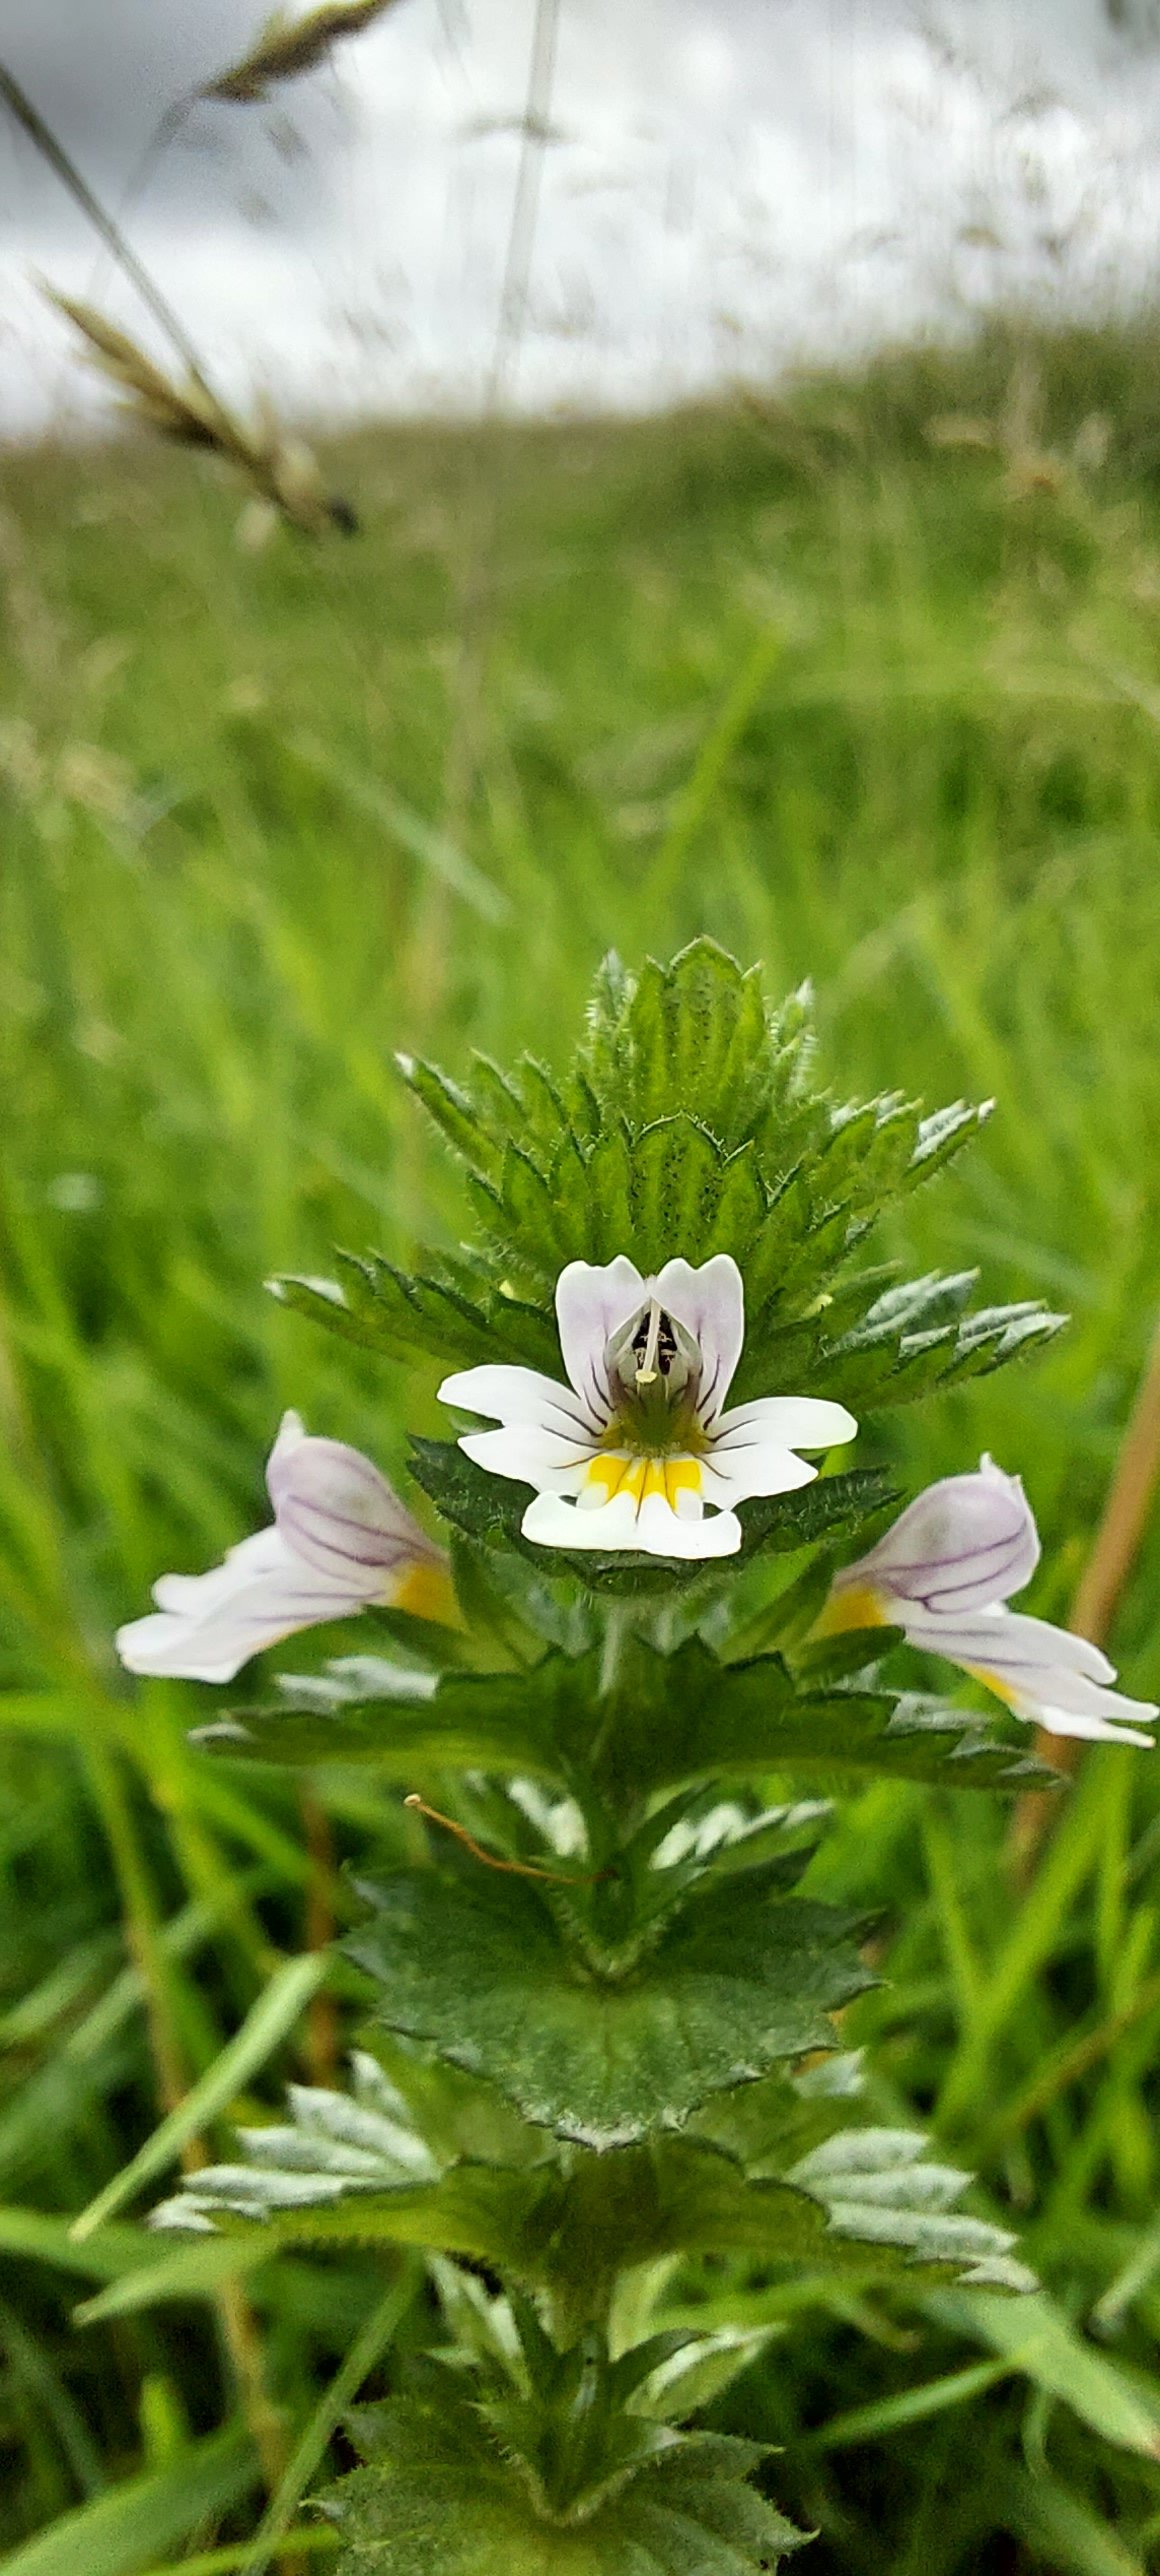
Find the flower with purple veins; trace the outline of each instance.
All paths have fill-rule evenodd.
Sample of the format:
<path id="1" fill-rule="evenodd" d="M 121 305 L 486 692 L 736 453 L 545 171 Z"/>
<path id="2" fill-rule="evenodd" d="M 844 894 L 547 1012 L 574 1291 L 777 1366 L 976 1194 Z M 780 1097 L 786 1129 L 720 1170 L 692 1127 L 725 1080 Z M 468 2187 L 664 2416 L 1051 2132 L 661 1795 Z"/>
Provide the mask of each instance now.
<path id="1" fill-rule="evenodd" d="M 1021 1718 L 1056 1736 L 1151 1746 L 1155 1739 L 1126 1721 L 1155 1719 L 1157 1706 L 1127 1699 L 1112 1689 L 1116 1669 L 1090 1640 L 1008 1607 L 1009 1595 L 1025 1586 L 1040 1559 L 1037 1526 L 1019 1478 L 1006 1475 L 985 1455 L 977 1472 L 938 1480 L 909 1505 L 876 1546 L 837 1574 L 815 1635 L 886 1625 L 901 1627 L 911 1645 L 949 1659 L 985 1685 Z"/>
<path id="2" fill-rule="evenodd" d="M 418 1617 L 454 1625 L 458 1618 L 446 1555 L 427 1538 L 372 1461 L 343 1442 L 307 1435 L 297 1413 L 286 1412 L 267 1464 L 267 1482 L 275 1521 L 230 1550 L 222 1564 L 199 1576 L 165 1575 L 153 1586 L 156 1611 L 119 1629 L 115 1642 L 121 1661 L 133 1673 L 227 1683 L 251 1657 L 290 1634 L 376 1606 L 402 1609 Z"/>

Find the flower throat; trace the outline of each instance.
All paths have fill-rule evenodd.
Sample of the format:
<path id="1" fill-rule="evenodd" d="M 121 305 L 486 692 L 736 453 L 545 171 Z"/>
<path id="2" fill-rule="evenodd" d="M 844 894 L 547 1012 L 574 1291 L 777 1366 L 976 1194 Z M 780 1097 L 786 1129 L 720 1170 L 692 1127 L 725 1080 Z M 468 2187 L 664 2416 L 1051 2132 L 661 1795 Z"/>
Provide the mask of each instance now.
<path id="1" fill-rule="evenodd" d="M 604 1352 L 610 1383 L 622 1391 L 621 1400 L 605 1434 L 605 1445 L 620 1446 L 627 1435 L 634 1447 L 656 1454 L 702 1446 L 695 1411 L 701 1376 L 701 1350 L 694 1336 L 653 1297 L 608 1340 Z"/>

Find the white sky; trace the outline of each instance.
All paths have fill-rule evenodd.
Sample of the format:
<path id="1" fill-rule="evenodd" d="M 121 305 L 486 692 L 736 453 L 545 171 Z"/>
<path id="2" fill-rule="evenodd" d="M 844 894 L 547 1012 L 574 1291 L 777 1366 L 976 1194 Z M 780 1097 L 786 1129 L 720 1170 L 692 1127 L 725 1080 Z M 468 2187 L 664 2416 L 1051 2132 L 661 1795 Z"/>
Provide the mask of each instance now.
<path id="1" fill-rule="evenodd" d="M 1075 309 L 1153 293 L 1160 228 L 1160 48 L 1111 28 L 1099 0 L 562 0 L 550 142 L 544 152 L 529 311 L 506 376 L 505 399 L 526 407 L 650 404 L 959 319 L 993 299 L 1028 293 Z M 198 105 L 125 216 L 133 241 L 223 385 L 314 414 L 478 407 L 490 381 L 536 0 L 400 0 L 385 19 L 310 80 L 285 87 L 268 108 Z M 107 203 L 119 208 L 164 108 L 245 49 L 267 0 L 0 0 L 0 52 Z M 35 292 L 34 273 L 99 302 L 161 351 L 150 324 L 0 104 L 0 433 L 66 424 L 104 401 Z"/>

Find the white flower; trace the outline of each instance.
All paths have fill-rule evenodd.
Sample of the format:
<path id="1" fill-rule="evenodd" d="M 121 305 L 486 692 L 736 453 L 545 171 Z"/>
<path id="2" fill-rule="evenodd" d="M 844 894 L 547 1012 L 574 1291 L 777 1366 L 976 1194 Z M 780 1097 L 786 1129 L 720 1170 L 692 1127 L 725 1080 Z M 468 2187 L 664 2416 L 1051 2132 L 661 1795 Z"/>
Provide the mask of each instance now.
<path id="1" fill-rule="evenodd" d="M 275 1522 L 230 1550 L 222 1564 L 202 1576 L 166 1575 L 153 1587 L 157 1611 L 119 1629 L 115 1642 L 121 1661 L 133 1673 L 227 1683 L 249 1658 L 291 1633 L 380 1604 L 451 1624 L 457 1617 L 445 1557 L 425 1536 L 376 1467 L 358 1451 L 336 1440 L 307 1436 L 297 1414 L 286 1412 L 267 1464 L 267 1481 Z"/>
<path id="2" fill-rule="evenodd" d="M 483 1366 L 447 1378 L 440 1389 L 441 1400 L 501 1423 L 502 1429 L 465 1435 L 459 1444 L 479 1465 L 537 1489 L 522 1521 L 523 1535 L 546 1546 L 597 1551 L 641 1550 L 661 1557 L 699 1559 L 729 1555 L 741 1547 L 742 1529 L 733 1506 L 749 1498 L 788 1491 L 812 1481 L 817 1471 L 794 1453 L 799 1448 L 822 1450 L 853 1437 L 857 1424 L 841 1404 L 806 1397 L 774 1396 L 723 1411 L 745 1337 L 742 1275 L 730 1255 L 718 1255 L 697 1269 L 677 1258 L 647 1280 L 624 1255 L 603 1267 L 574 1261 L 557 1282 L 556 1311 L 567 1386 L 520 1366 Z"/>
<path id="3" fill-rule="evenodd" d="M 1128 1700 L 1109 1688 L 1116 1671 L 1096 1646 L 1067 1630 L 1007 1608 L 1008 1596 L 1027 1583 L 1040 1557 L 1039 1534 L 1019 1478 L 1007 1476 L 984 1455 L 978 1472 L 939 1480 L 914 1500 L 875 1547 L 837 1575 L 816 1635 L 885 1624 L 901 1627 L 912 1644 L 956 1663 L 1002 1699 L 1018 1716 L 1052 1734 L 1151 1746 L 1153 1738 L 1124 1721 L 1157 1717 L 1156 1705 Z"/>

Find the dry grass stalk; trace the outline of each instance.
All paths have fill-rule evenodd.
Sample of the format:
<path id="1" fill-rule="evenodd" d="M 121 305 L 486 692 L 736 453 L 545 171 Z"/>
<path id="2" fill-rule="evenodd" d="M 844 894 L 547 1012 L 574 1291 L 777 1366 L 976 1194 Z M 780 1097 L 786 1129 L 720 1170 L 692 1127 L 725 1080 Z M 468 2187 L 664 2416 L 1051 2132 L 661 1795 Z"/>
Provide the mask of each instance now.
<path id="1" fill-rule="evenodd" d="M 1160 1478 L 1160 1326 L 1159 1322 L 1122 1443 L 1099 1527 L 1072 1604 L 1068 1624 L 1073 1632 L 1103 1646 L 1147 1528 Z M 1011 1853 L 1018 1872 L 1029 1876 L 1058 1804 L 1054 1793 L 1031 1791 L 1017 1801 L 1011 1828 Z M 1078 1739 L 1057 1738 L 1040 1731 L 1035 1748 L 1040 1756 L 1065 1774 L 1074 1770 L 1082 1748 Z"/>
<path id="2" fill-rule="evenodd" d="M 360 33 L 398 0 L 325 0 L 325 4 L 295 22 L 279 9 L 265 23 L 248 53 L 196 93 L 200 98 L 242 103 L 261 101 L 279 83 L 301 77 L 322 63 L 336 44 Z"/>
<path id="3" fill-rule="evenodd" d="M 238 420 L 197 371 L 176 384 L 128 334 L 89 304 L 47 287 L 44 292 L 84 338 L 91 356 L 123 396 L 131 413 L 155 432 L 175 442 L 216 453 L 243 472 L 258 493 L 292 525 L 310 535 L 320 535 L 329 524 L 350 530 L 355 523 L 348 504 L 327 494 L 317 461 L 303 442 L 286 438 L 272 421 L 254 430 Z"/>
<path id="4" fill-rule="evenodd" d="M 178 353 L 186 370 L 184 382 L 174 383 L 127 333 L 90 305 L 46 287 L 47 296 L 81 334 L 101 370 L 114 381 L 131 408 L 154 431 L 180 443 L 218 453 L 244 472 L 258 495 L 294 527 L 315 536 L 331 525 L 352 534 L 358 523 L 348 502 L 327 495 L 313 453 L 300 441 L 286 438 L 271 420 L 252 430 L 240 422 L 211 386 L 182 323 L 56 137 L 10 72 L 0 63 L 0 98 L 94 227 Z"/>

